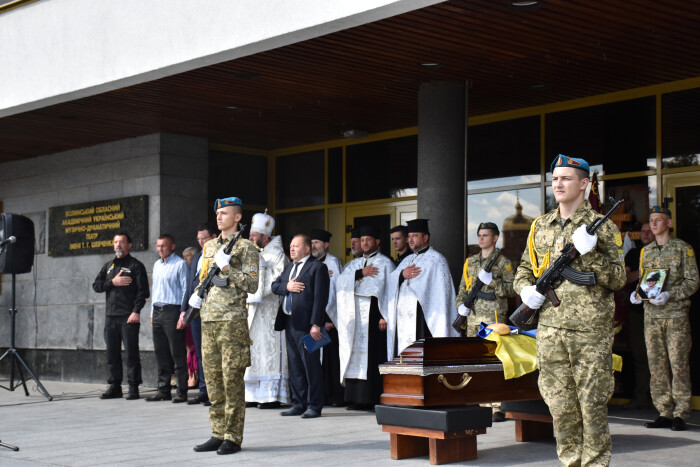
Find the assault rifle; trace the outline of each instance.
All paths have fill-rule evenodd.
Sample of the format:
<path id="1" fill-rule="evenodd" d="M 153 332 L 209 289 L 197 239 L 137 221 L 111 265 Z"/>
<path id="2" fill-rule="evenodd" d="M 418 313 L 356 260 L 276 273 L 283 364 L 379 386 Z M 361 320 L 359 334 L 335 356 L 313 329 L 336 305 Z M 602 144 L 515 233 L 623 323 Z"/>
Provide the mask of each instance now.
<path id="1" fill-rule="evenodd" d="M 477 276 L 472 286 L 469 293 L 464 301 L 464 306 L 472 312 L 475 303 L 479 297 L 479 294 L 484 284 Z M 452 327 L 459 333 L 464 336 L 466 335 L 466 329 L 467 317 L 465 316 L 459 315 L 456 320 L 452 323 Z M 487 264 L 484 269 L 487 273 L 491 272 L 493 267 L 498 260 L 502 253 L 501 249 L 496 248 L 496 254 Z"/>
<path id="2" fill-rule="evenodd" d="M 209 271 L 208 275 L 202 282 L 197 294 L 203 301 L 206 295 L 213 285 L 217 284 L 217 282 L 222 281 L 227 285 L 228 279 L 222 279 L 217 277 L 217 276 L 221 270 L 218 265 L 215 264 Z M 234 246 L 241 236 L 247 225 L 240 225 L 238 233 L 232 239 L 224 248 L 224 254 L 230 254 Z M 189 307 L 184 318 L 185 326 L 189 325 L 192 320 L 199 315 L 200 309 L 198 308 Z"/>
<path id="3" fill-rule="evenodd" d="M 578 252 L 571 241 L 563 247 L 560 257 L 536 280 L 535 287 L 537 292 L 548 297 L 555 307 L 559 306 L 560 302 L 554 290 L 555 283 L 561 279 L 568 279 L 579 284 L 596 285 L 595 274 L 576 271 L 568 266 L 576 257 Z M 537 324 L 537 310 L 530 309 L 524 302 L 510 317 L 510 321 L 520 330 L 529 330 L 535 328 Z M 588 234 L 593 235 L 611 215 L 617 211 L 624 200 L 616 201 L 610 197 L 610 201 L 614 204 L 607 214 L 590 223 L 586 228 Z"/>

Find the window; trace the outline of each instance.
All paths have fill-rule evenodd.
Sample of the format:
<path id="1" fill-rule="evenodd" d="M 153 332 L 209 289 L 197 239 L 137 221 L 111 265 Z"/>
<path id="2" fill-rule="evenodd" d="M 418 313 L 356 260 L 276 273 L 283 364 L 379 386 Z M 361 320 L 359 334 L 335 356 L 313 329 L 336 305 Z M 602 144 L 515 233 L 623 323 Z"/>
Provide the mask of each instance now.
<path id="1" fill-rule="evenodd" d="M 417 196 L 417 135 L 400 138 L 347 146 L 346 150 L 347 194 L 347 202 L 414 196 Z"/>
<path id="2" fill-rule="evenodd" d="M 602 165 L 602 174 L 613 174 L 648 170 L 653 168 L 649 163 L 655 159 L 656 149 L 655 140 L 655 97 L 643 98 L 548 114 L 546 118 L 546 147 L 545 170 L 549 171 L 549 165 L 558 154 L 583 158 L 591 165 Z"/>

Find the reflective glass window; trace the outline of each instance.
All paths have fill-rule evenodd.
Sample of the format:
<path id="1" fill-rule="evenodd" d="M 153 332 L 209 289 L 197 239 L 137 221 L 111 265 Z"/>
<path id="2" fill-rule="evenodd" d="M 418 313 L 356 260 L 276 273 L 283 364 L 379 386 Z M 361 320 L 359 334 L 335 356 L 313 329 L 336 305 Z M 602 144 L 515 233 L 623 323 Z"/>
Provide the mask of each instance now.
<path id="1" fill-rule="evenodd" d="M 523 118 L 468 127 L 467 171 L 468 189 L 472 189 L 540 182 L 540 116 Z"/>
<path id="2" fill-rule="evenodd" d="M 324 151 L 314 151 L 305 153 L 277 157 L 275 162 L 276 166 L 276 209 L 282 209 L 321 205 L 325 204 Z"/>
<path id="3" fill-rule="evenodd" d="M 208 198 L 212 207 L 215 199 L 233 196 L 239 196 L 245 205 L 254 205 L 267 206 L 267 157 L 213 150 L 209 155 L 209 161 Z"/>
<path id="4" fill-rule="evenodd" d="M 474 254 L 479 250 L 477 238 L 477 230 L 480 222 L 495 222 L 501 232 L 496 246 L 502 248 L 504 256 L 514 261 L 519 261 L 525 246 L 531 223 L 537 217 L 541 215 L 539 188 L 525 189 L 468 195 L 468 204 L 467 208 L 468 220 L 468 235 L 469 253 Z"/>
<path id="5" fill-rule="evenodd" d="M 590 165 L 601 165 L 603 174 L 621 173 L 648 170 L 654 167 L 649 167 L 649 159 L 654 160 L 656 152 L 655 135 L 655 98 L 652 96 L 643 98 L 553 113 L 546 115 L 546 146 L 545 171 L 548 171 L 551 163 L 558 154 L 584 158 Z"/>
<path id="6" fill-rule="evenodd" d="M 309 235 L 312 229 L 323 229 L 325 225 L 324 210 L 321 209 L 317 210 L 286 213 L 281 213 L 276 215 L 276 224 L 275 228 L 278 235 L 281 235 L 285 251 L 288 255 L 289 251 L 289 245 L 294 235 L 301 233 Z"/>
<path id="7" fill-rule="evenodd" d="M 401 197 L 417 195 L 417 135 L 369 143 L 346 146 L 347 198 L 348 202 Z"/>
<path id="8" fill-rule="evenodd" d="M 666 94 L 662 96 L 662 160 L 663 168 L 683 167 L 700 165 L 700 89 L 689 90 Z"/>
<path id="9" fill-rule="evenodd" d="M 342 147 L 340 147 L 328 149 L 328 204 L 342 203 L 343 185 Z"/>

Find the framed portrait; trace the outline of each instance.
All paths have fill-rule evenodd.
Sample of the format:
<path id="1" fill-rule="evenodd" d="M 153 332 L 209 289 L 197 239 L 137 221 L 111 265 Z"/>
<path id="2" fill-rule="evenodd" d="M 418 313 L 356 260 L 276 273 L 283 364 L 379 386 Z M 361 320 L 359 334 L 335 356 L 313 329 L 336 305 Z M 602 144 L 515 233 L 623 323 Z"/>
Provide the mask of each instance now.
<path id="1" fill-rule="evenodd" d="M 642 300 L 648 300 L 656 298 L 663 290 L 668 274 L 669 269 L 654 268 L 650 268 L 646 270 L 640 280 L 636 291 L 638 297 Z"/>

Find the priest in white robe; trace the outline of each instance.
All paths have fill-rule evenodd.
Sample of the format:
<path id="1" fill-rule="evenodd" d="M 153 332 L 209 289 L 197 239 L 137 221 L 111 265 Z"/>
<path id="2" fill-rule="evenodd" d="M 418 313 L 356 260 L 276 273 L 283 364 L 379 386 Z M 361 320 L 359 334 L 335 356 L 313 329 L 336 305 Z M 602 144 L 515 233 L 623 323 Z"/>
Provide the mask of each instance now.
<path id="1" fill-rule="evenodd" d="M 340 383 L 340 365 L 338 351 L 338 335 L 335 323 L 337 322 L 336 299 L 336 282 L 343 269 L 340 259 L 329 253 L 330 241 L 332 234 L 326 230 L 314 229 L 311 233 L 311 253 L 313 257 L 327 265 L 330 281 L 328 302 L 324 319 L 324 326 L 331 339 L 330 343 L 321 349 L 323 377 L 325 392 L 325 404 L 334 407 L 344 406 L 344 389 Z"/>
<path id="2" fill-rule="evenodd" d="M 258 277 L 259 281 L 257 293 L 248 295 L 247 301 L 249 308 L 248 316 L 249 332 L 252 340 L 251 351 L 251 366 L 247 368 L 244 376 L 245 386 L 245 398 L 247 405 L 256 405 L 260 408 L 273 408 L 290 402 L 290 396 L 288 374 L 288 363 L 283 333 L 273 330 L 280 298 L 271 292 L 271 285 L 282 272 L 288 260 L 284 252 L 280 236 L 271 236 L 275 223 L 274 219 L 266 213 L 256 213 L 252 219 L 249 239 L 261 248 Z"/>
<path id="3" fill-rule="evenodd" d="M 407 221 L 409 245 L 413 253 L 405 258 L 390 275 L 387 290 L 388 311 L 387 358 L 391 359 L 417 340 L 430 337 L 458 337 L 457 333 L 450 324 L 457 318 L 457 309 L 455 305 L 455 290 L 446 258 L 429 246 L 430 235 L 426 218 Z"/>
<path id="4" fill-rule="evenodd" d="M 363 256 L 348 263 L 337 282 L 338 329 L 340 345 L 340 372 L 342 381 L 345 386 L 345 401 L 348 405 L 348 409 L 372 410 L 379 400 L 383 387 L 378 365 L 386 361 L 386 336 L 388 309 L 386 298 L 386 288 L 389 277 L 395 266 L 392 260 L 378 251 L 380 240 L 379 230 L 373 226 L 363 226 L 360 231 Z"/>

